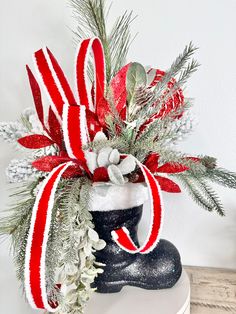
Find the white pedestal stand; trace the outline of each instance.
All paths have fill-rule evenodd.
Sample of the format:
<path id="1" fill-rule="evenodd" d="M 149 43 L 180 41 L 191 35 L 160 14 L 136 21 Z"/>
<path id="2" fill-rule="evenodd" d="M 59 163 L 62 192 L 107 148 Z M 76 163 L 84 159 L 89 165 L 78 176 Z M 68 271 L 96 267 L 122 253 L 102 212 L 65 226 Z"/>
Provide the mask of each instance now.
<path id="1" fill-rule="evenodd" d="M 146 290 L 134 287 L 124 287 L 120 293 L 108 294 L 103 294 L 95 293 L 89 303 L 85 314 L 160 314 L 190 314 L 190 285 L 189 278 L 184 270 L 183 273 L 177 284 L 172 289 L 158 290 Z"/>

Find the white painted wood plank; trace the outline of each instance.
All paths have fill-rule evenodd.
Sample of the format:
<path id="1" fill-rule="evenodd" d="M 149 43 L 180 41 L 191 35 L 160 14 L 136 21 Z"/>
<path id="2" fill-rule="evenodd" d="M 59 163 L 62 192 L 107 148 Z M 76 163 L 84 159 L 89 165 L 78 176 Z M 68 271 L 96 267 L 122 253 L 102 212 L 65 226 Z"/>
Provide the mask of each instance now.
<path id="1" fill-rule="evenodd" d="M 229 270 L 212 268 L 196 267 L 185 267 L 190 279 L 191 283 L 191 302 L 192 306 L 191 310 L 191 314 L 207 314 L 236 313 L 236 270 Z"/>

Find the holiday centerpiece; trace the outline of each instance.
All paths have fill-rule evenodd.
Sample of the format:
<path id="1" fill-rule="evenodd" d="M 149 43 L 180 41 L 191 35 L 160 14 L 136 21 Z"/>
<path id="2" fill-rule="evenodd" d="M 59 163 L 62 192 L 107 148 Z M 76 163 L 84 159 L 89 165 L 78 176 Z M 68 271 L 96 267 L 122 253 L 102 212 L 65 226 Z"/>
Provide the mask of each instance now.
<path id="1" fill-rule="evenodd" d="M 0 224 L 0 234 L 11 236 L 17 275 L 22 284 L 28 301 L 33 308 L 60 313 L 82 313 L 93 290 L 104 293 L 119 292 L 126 284 L 148 289 L 171 288 L 179 279 L 182 269 L 179 253 L 170 242 L 160 239 L 163 220 L 162 192 L 179 193 L 182 186 L 188 190 L 193 199 L 206 209 L 224 215 L 223 207 L 218 197 L 208 182 L 212 181 L 232 188 L 236 188 L 236 174 L 217 167 L 215 158 L 206 156 L 190 156 L 177 150 L 176 143 L 193 128 L 188 112 L 192 101 L 184 96 L 182 88 L 192 73 L 196 71 L 198 64 L 192 57 L 195 49 L 190 42 L 167 71 L 145 67 L 135 62 L 125 63 L 127 52 L 131 39 L 129 26 L 133 19 L 132 14 L 125 14 L 117 20 L 111 32 L 107 33 L 105 20 L 106 10 L 104 0 L 71 0 L 79 26 L 74 35 L 80 42 L 76 52 L 75 75 L 76 90 L 72 90 L 62 69 L 51 51 L 47 47 L 34 52 L 35 75 L 27 65 L 27 71 L 36 111 L 28 109 L 23 112 L 20 121 L 0 124 L 0 134 L 3 139 L 32 151 L 25 159 L 13 159 L 7 169 L 8 181 L 20 184 L 15 194 L 16 200 L 8 215 L 2 218 Z M 142 216 L 142 204 L 149 200 L 150 227 L 144 243 L 140 244 L 137 235 L 137 226 Z M 41 89 L 45 90 L 50 106 L 43 105 Z"/>

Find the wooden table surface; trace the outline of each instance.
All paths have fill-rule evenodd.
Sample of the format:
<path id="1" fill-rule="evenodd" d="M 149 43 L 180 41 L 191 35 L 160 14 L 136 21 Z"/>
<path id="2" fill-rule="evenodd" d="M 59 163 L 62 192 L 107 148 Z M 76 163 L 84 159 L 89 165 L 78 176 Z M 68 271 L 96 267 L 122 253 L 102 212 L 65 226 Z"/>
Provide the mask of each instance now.
<path id="1" fill-rule="evenodd" d="M 190 267 L 186 266 L 184 267 L 188 274 L 191 282 L 191 314 L 224 314 L 231 313 L 236 314 L 236 270 L 229 270 L 212 268 L 198 267 Z"/>

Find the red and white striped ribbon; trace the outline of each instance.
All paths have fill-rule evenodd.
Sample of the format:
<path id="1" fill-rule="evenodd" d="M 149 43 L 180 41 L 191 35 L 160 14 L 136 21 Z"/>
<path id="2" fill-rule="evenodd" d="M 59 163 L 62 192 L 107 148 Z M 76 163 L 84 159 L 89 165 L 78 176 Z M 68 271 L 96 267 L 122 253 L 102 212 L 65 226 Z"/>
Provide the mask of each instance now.
<path id="1" fill-rule="evenodd" d="M 64 140 L 67 152 L 70 158 L 76 159 L 78 160 L 85 161 L 85 156 L 82 150 L 83 145 L 86 145 L 89 141 L 89 137 L 87 127 L 86 113 L 85 110 L 86 110 L 85 106 L 79 105 L 81 106 L 71 106 L 65 103 L 63 110 L 63 121 L 62 125 Z"/>
<path id="2" fill-rule="evenodd" d="M 94 112 L 96 111 L 96 107 L 99 101 L 103 98 L 105 90 L 106 79 L 105 70 L 105 59 L 103 47 L 101 42 L 99 38 L 92 38 L 83 40 L 78 48 L 78 51 L 76 61 L 76 79 L 77 89 L 79 97 L 80 103 L 86 106 L 90 110 Z M 93 54 L 94 68 L 94 103 L 91 94 L 91 90 L 89 85 L 88 72 L 89 57 L 92 49 Z"/>
<path id="3" fill-rule="evenodd" d="M 34 58 L 37 71 L 41 80 L 42 85 L 43 85 L 48 96 L 50 100 L 52 109 L 56 116 L 59 121 L 61 122 L 64 104 L 67 103 L 71 105 L 75 105 L 76 101 L 72 91 L 66 78 L 65 75 L 57 61 L 51 52 L 48 48 L 43 48 L 38 51 L 34 54 Z"/>
<path id="4" fill-rule="evenodd" d="M 136 162 L 141 170 L 143 174 L 148 188 L 150 204 L 151 218 L 150 226 L 148 234 L 142 246 L 137 247 L 134 243 L 127 228 L 123 227 L 117 230 L 112 231 L 112 236 L 114 241 L 124 250 L 132 254 L 140 253 L 143 254 L 147 254 L 153 250 L 157 245 L 159 240 L 162 227 L 163 217 L 163 204 L 161 196 L 161 192 L 159 184 L 149 169 L 136 159 Z"/>
<path id="5" fill-rule="evenodd" d="M 37 309 L 45 309 L 50 312 L 56 312 L 58 305 L 52 300 L 48 300 L 48 296 L 46 286 L 46 266 L 45 268 L 47 245 L 49 235 L 52 211 L 54 204 L 54 198 L 58 184 L 62 175 L 69 166 L 73 165 L 73 162 L 69 162 L 60 165 L 53 169 L 53 170 L 44 181 L 37 195 L 35 203 L 33 208 L 29 232 L 26 249 L 25 262 L 25 271 L 24 275 L 25 279 L 25 286 L 26 296 L 31 307 Z"/>

